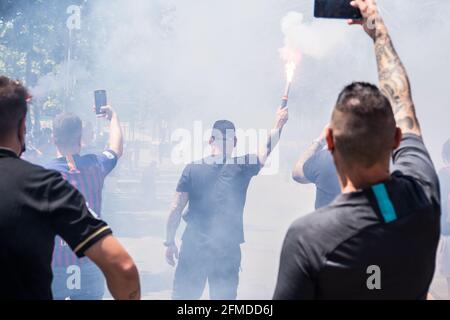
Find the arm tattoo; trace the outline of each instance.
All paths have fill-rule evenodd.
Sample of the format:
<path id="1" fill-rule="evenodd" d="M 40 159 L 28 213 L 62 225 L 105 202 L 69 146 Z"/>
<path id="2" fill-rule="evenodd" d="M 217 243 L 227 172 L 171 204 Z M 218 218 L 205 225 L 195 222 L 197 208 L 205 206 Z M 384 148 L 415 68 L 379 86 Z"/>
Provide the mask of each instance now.
<path id="1" fill-rule="evenodd" d="M 304 152 L 301 156 L 296 165 L 294 169 L 293 175 L 295 180 L 301 183 L 310 183 L 305 176 L 304 169 L 306 162 L 312 158 L 312 157 L 323 149 L 326 143 L 324 139 L 316 140 L 315 139 L 309 148 L 309 149 Z"/>
<path id="2" fill-rule="evenodd" d="M 391 103 L 397 124 L 401 128 L 404 133 L 414 133 L 420 135 L 420 127 L 417 119 L 414 105 L 412 99 L 410 83 L 407 72 L 394 47 L 391 38 L 386 32 L 377 35 L 375 42 L 375 48 L 379 77 L 381 91 L 384 93 Z"/>
<path id="3" fill-rule="evenodd" d="M 415 125 L 415 124 L 414 120 L 410 117 L 406 117 L 397 121 L 399 126 L 400 127 L 405 128 L 403 127 L 410 129 L 408 130 L 413 130 Z"/>
<path id="4" fill-rule="evenodd" d="M 138 289 L 134 291 L 129 294 L 129 300 L 137 300 L 139 298 L 140 294 L 140 290 Z"/>

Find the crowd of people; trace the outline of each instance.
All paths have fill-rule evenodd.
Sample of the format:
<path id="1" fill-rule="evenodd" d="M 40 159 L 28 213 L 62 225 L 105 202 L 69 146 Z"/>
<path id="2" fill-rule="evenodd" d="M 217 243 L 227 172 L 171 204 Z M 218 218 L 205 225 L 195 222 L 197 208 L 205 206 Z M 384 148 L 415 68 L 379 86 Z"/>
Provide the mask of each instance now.
<path id="1" fill-rule="evenodd" d="M 274 300 L 321 299 L 426 299 L 435 270 L 436 256 L 442 228 L 441 265 L 450 287 L 449 214 L 447 208 L 450 191 L 450 170 L 447 166 L 440 173 L 442 186 L 424 142 L 415 109 L 407 72 L 398 55 L 374 0 L 356 0 L 351 3 L 361 11 L 363 19 L 348 24 L 361 24 L 374 43 L 379 76 L 379 85 L 357 82 L 347 85 L 339 95 L 330 122 L 321 135 L 300 158 L 293 171 L 293 179 L 300 183 L 313 183 L 317 186 L 316 211 L 294 222 L 288 231 L 283 246 Z M 58 155 L 43 168 L 20 158 L 26 150 L 26 121 L 28 93 L 24 85 L 5 77 L 0 77 L 0 194 L 0 270 L 5 276 L 0 291 L 0 299 L 103 299 L 105 283 L 114 299 L 141 299 L 139 272 L 132 258 L 114 236 L 109 226 L 101 217 L 103 180 L 112 172 L 123 153 L 123 137 L 118 116 L 110 106 L 103 106 L 101 116 L 110 122 L 110 138 L 106 150 L 81 156 L 83 123 L 74 113 L 59 114 L 53 121 L 53 139 Z M 211 155 L 186 166 L 181 176 L 167 222 L 166 261 L 175 268 L 172 299 L 192 300 L 201 298 L 208 282 L 211 299 L 232 300 L 237 298 L 241 260 L 241 245 L 245 242 L 243 216 L 248 187 L 253 177 L 257 176 L 278 143 L 289 116 L 288 108 L 279 108 L 265 148 L 255 155 L 232 156 L 237 144 L 235 124 L 223 119 L 214 124 L 210 141 Z M 186 222 L 181 248 L 177 246 L 176 235 L 182 219 Z M 450 166 L 450 141 L 444 146 L 443 159 Z M 441 198 L 445 214 L 441 217 Z"/>

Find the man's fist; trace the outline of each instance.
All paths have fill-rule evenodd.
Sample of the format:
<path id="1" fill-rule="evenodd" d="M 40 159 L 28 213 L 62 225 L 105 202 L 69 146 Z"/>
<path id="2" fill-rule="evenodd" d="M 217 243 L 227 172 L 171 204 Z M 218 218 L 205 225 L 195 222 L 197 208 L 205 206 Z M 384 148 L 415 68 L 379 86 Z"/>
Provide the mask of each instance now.
<path id="1" fill-rule="evenodd" d="M 166 248 L 166 259 L 167 263 L 173 267 L 176 265 L 175 259 L 178 260 L 179 256 L 179 254 L 178 247 L 174 244 Z"/>
<path id="2" fill-rule="evenodd" d="M 283 128 L 288 121 L 289 119 L 289 113 L 288 108 L 284 108 L 280 107 L 277 112 L 276 118 L 275 129 L 279 129 L 277 130 L 283 129 Z"/>
<path id="3" fill-rule="evenodd" d="M 364 20 L 353 20 L 351 19 L 347 22 L 351 25 L 363 25 L 365 31 L 371 38 L 375 40 L 377 32 L 377 28 L 382 25 L 381 23 L 381 18 L 378 11 L 376 0 L 353 0 L 350 4 L 354 7 L 360 10 Z"/>

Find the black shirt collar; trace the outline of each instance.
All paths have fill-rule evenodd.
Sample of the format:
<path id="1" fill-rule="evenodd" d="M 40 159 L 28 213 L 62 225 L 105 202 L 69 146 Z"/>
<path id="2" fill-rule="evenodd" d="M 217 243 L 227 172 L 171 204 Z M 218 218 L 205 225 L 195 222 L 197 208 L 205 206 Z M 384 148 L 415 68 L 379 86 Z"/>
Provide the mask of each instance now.
<path id="1" fill-rule="evenodd" d="M 17 154 L 12 150 L 7 148 L 4 148 L 0 147 L 0 158 L 10 157 L 17 158 L 18 158 Z"/>

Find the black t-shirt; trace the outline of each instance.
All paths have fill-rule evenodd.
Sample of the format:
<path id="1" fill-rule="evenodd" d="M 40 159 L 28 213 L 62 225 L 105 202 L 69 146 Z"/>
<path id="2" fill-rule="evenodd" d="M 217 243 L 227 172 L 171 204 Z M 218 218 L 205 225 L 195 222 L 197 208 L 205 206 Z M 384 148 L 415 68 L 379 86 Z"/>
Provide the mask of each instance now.
<path id="1" fill-rule="evenodd" d="M 208 157 L 199 162 L 188 165 L 184 170 L 177 188 L 177 192 L 189 193 L 189 206 L 184 218 L 187 223 L 187 227 L 183 236 L 183 241 L 191 240 L 220 245 L 231 244 L 240 244 L 244 242 L 243 222 L 243 211 L 245 204 L 247 191 L 251 178 L 259 173 L 261 166 L 256 155 L 245 155 L 247 156 L 232 159 L 223 166 L 222 158 Z"/>
<path id="2" fill-rule="evenodd" d="M 318 209 L 328 205 L 341 193 L 340 185 L 338 179 L 337 172 L 331 153 L 327 150 L 323 149 L 315 154 L 305 162 L 303 169 L 305 177 L 311 182 L 316 185 L 316 196 L 315 209 Z"/>
<path id="3" fill-rule="evenodd" d="M 58 235 L 63 238 L 80 259 L 88 249 L 99 240 L 112 232 L 105 222 L 97 219 L 91 214 L 81 194 L 62 178 L 59 173 L 41 168 L 20 159 L 11 151 L 4 149 L 0 149 L 0 170 L 1 174 L 0 185 L 0 262 L 0 272 L 2 276 L 0 288 L 0 299 L 6 299 L 47 300 L 52 299 L 51 286 L 52 278 L 51 263 L 55 236 Z"/>
<path id="4" fill-rule="evenodd" d="M 434 273 L 436 251 L 439 239 L 440 206 L 439 183 L 433 164 L 421 138 L 415 135 L 405 135 L 399 149 L 394 152 L 394 167 L 390 180 L 366 190 L 340 195 L 332 204 L 296 221 L 291 227 L 286 237 L 282 251 L 279 276 L 274 299 L 281 300 L 314 299 L 425 299 Z M 381 290 L 374 289 L 369 284 L 381 285 Z"/>

